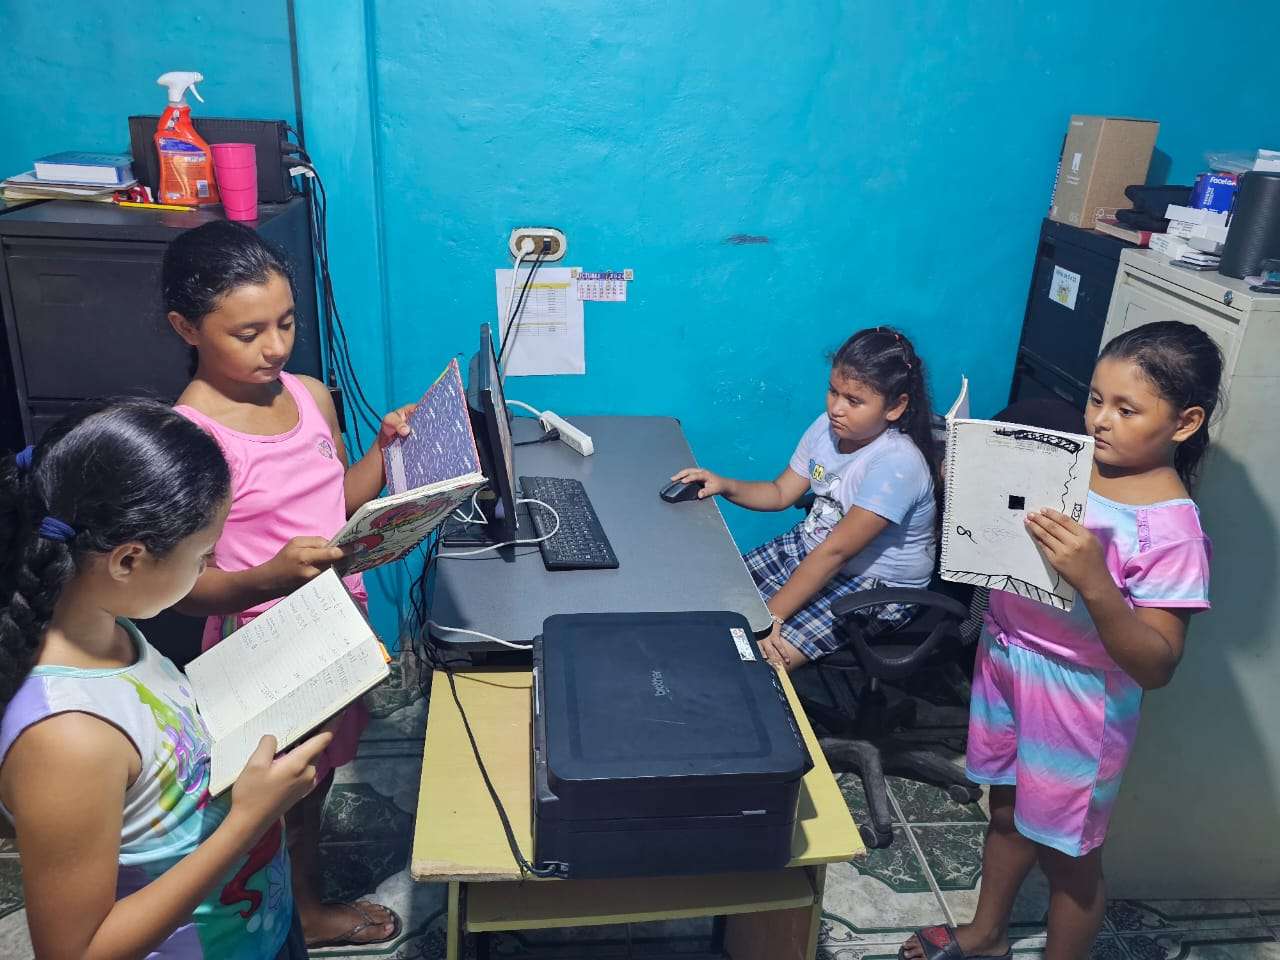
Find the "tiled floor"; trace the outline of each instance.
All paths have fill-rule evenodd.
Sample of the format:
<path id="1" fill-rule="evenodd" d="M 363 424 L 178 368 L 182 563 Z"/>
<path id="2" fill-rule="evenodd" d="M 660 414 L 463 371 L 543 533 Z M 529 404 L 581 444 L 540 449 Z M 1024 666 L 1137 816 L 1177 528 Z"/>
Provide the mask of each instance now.
<path id="1" fill-rule="evenodd" d="M 322 852 L 328 893 L 335 898 L 365 895 L 396 908 L 406 923 L 398 942 L 375 951 L 335 950 L 315 952 L 314 956 L 395 960 L 436 960 L 444 955 L 444 887 L 412 883 L 407 872 L 426 714 L 410 669 L 380 690 L 372 705 L 375 717 L 356 761 L 340 772 L 326 814 Z M 865 860 L 829 868 L 820 960 L 892 960 L 901 941 L 920 925 L 967 920 L 980 886 L 980 853 L 986 817 L 981 805 L 956 805 L 942 791 L 907 781 L 890 780 L 895 817 L 895 843 L 887 850 L 872 851 Z M 1280 900 L 1188 902 L 1115 902 L 1109 906 L 1105 928 L 1093 952 L 1099 960 L 1280 960 Z M 709 920 L 494 936 L 491 954 L 501 958 L 557 958 L 672 957 L 706 953 L 710 938 Z M 21 904 L 19 864 L 11 846 L 0 842 L 0 959 L 28 960 L 32 955 Z M 1043 951 L 1047 888 L 1042 876 L 1032 875 L 1015 906 L 1014 929 L 1017 960 L 1030 960 Z M 865 803 L 857 776 L 840 774 L 839 781 L 856 819 L 864 819 Z M 938 730 L 952 739 L 959 731 Z"/>
<path id="2" fill-rule="evenodd" d="M 891 778 L 890 789 L 898 821 L 893 848 L 871 851 L 864 862 L 831 868 L 825 904 L 825 960 L 855 960 L 893 955 L 902 939 L 919 923 L 964 922 L 971 916 L 981 884 L 980 861 L 985 815 L 980 809 L 953 803 L 941 790 Z M 1092 954 L 1099 960 L 1183 960 L 1191 957 L 1280 959 L 1280 901 L 1219 901 L 1114 901 L 1108 905 L 1105 926 Z M 1015 905 L 1012 928 L 1015 955 L 1021 960 L 1043 952 L 1048 890 L 1043 876 L 1036 870 L 1024 886 Z M 856 819 L 865 807 L 859 780 L 850 774 L 839 777 Z"/>

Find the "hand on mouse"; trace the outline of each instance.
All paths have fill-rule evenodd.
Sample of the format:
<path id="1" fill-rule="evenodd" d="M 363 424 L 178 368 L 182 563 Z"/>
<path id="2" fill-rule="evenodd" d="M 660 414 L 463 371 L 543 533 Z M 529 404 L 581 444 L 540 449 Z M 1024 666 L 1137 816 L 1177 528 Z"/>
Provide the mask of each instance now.
<path id="1" fill-rule="evenodd" d="M 671 478 L 672 482 L 693 483 L 698 483 L 702 485 L 697 497 L 701 499 L 719 494 L 726 494 L 731 490 L 733 481 L 701 468 L 685 468 Z"/>

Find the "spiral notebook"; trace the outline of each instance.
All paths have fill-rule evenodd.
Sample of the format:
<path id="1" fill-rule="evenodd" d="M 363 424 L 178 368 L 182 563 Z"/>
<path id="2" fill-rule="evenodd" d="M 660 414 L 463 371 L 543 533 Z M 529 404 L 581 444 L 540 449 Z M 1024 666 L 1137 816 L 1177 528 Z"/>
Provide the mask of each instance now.
<path id="1" fill-rule="evenodd" d="M 969 418 L 967 377 L 946 419 L 945 502 L 941 544 L 940 575 L 944 580 L 1003 590 L 1069 611 L 1075 602 L 1075 591 L 1045 559 L 1023 524 L 1028 512 L 1048 507 L 1081 521 L 1087 502 L 1094 447 L 1093 438 L 1034 427 Z"/>
<path id="2" fill-rule="evenodd" d="M 462 503 L 485 484 L 457 360 L 451 361 L 421 399 L 408 418 L 411 435 L 388 443 L 383 452 L 389 494 L 362 505 L 330 542 L 347 549 L 351 556 L 338 567 L 345 576 L 404 558 Z"/>
<path id="3" fill-rule="evenodd" d="M 383 451 L 386 479 L 390 493 L 399 494 L 457 477 L 480 472 L 480 462 L 458 361 L 454 358 L 428 389 L 409 416 L 410 437 L 394 439 Z"/>

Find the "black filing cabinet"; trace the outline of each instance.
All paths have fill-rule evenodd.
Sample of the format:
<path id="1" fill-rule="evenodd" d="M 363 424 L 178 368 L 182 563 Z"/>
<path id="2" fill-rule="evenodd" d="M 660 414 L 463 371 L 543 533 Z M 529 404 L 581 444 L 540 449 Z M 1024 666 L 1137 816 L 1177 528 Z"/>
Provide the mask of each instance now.
<path id="1" fill-rule="evenodd" d="M 0 335 L 0 453 L 19 450 L 24 446 L 22 424 L 8 341 L 6 336 Z M 4 311 L 0 304 L 0 323 L 3 323 Z"/>
<path id="2" fill-rule="evenodd" d="M 150 396 L 171 403 L 188 381 L 188 350 L 167 323 L 160 293 L 161 263 L 167 244 L 182 232 L 220 217 L 216 212 L 157 212 L 89 202 L 49 201 L 0 213 L 0 311 L 4 313 L 11 376 L 23 435 L 30 443 L 79 402 L 103 397 Z M 304 197 L 278 205 L 263 205 L 255 229 L 287 254 L 295 270 L 298 301 L 298 339 L 288 369 L 320 377 L 320 346 L 316 316 L 310 221 Z"/>
<path id="3" fill-rule="evenodd" d="M 1086 230 L 1045 219 L 1042 226 L 1010 394 L 1010 402 L 1040 397 L 1058 397 L 1082 409 L 1086 406 L 1093 368 L 1098 354 L 1121 252 L 1133 245 L 1093 230 Z M 1052 295 L 1065 283 L 1067 287 L 1078 283 L 1073 304 L 1069 307 Z"/>
<path id="4" fill-rule="evenodd" d="M 48 201 L 0 211 L 0 304 L 6 335 L 0 355 L 0 414 L 4 419 L 0 440 L 9 448 L 36 441 L 50 425 L 86 401 L 104 397 L 148 396 L 172 403 L 189 380 L 188 348 L 167 324 L 160 291 L 161 262 L 168 243 L 183 232 L 220 217 L 216 211 L 158 212 L 90 202 Z M 255 229 L 287 254 L 295 272 L 298 334 L 289 370 L 321 377 L 320 347 L 309 214 L 304 197 L 276 205 L 262 205 Z M 198 650 L 200 621 L 169 613 L 141 626 L 150 640 L 181 664 Z"/>

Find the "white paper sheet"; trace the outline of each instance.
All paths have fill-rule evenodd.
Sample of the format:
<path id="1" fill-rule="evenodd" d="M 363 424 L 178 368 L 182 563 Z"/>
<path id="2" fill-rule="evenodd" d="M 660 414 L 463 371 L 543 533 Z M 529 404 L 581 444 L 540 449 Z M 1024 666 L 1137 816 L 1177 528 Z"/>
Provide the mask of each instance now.
<path id="1" fill-rule="evenodd" d="M 503 367 L 506 376 L 585 374 L 583 305 L 578 296 L 570 268 L 539 267 L 512 327 Z M 511 287 L 513 270 L 495 270 L 498 328 L 500 332 L 507 329 L 506 311 Z M 523 265 L 517 282 L 522 286 L 529 273 Z M 519 285 L 516 290 L 516 301 L 520 293 Z"/>
<path id="2" fill-rule="evenodd" d="M 941 579 L 1008 591 L 1069 611 L 1075 602 L 1075 589 L 1048 563 L 1025 528 L 1024 519 L 1029 512 L 1048 506 L 1080 521 L 1087 501 L 1094 441 L 1086 436 L 984 420 L 948 419 L 945 500 L 940 566 Z"/>
<path id="3" fill-rule="evenodd" d="M 1081 275 L 1065 269 L 1059 266 L 1055 266 L 1050 288 L 1050 298 L 1071 310 L 1075 310 L 1079 288 L 1081 280 Z"/>

